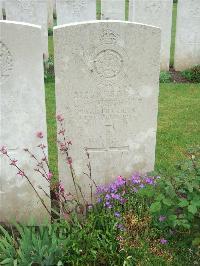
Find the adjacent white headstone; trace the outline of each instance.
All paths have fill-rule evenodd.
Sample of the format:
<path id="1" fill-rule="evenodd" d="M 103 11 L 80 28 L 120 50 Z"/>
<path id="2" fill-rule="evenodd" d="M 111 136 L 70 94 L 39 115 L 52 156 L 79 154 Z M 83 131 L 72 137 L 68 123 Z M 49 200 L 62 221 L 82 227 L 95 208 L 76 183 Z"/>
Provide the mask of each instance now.
<path id="1" fill-rule="evenodd" d="M 0 24 L 0 88 L 0 146 L 5 145 L 8 149 L 8 154 L 14 159 L 18 160 L 17 163 L 30 179 L 47 206 L 50 208 L 50 201 L 38 187 L 41 186 L 48 195 L 50 194 L 49 183 L 34 170 L 36 163 L 23 149 L 28 148 L 39 158 L 43 158 L 41 151 L 37 146 L 41 141 L 47 146 L 46 127 L 46 119 L 45 100 L 43 70 L 43 60 L 41 44 L 41 28 L 35 25 L 5 21 L 1 21 Z M 49 219 L 48 214 L 28 182 L 25 177 L 17 176 L 17 169 L 10 165 L 9 159 L 1 154 L 0 157 L 0 222 L 5 222 L 18 221 L 26 223 L 30 222 L 30 218 L 34 218 L 37 224 Z M 36 131 L 42 131 L 45 136 L 41 140 L 36 137 Z"/>
<path id="2" fill-rule="evenodd" d="M 172 14 L 173 0 L 132 0 L 132 9 L 133 7 L 132 14 L 132 19 L 130 18 L 129 20 L 146 24 L 153 25 L 162 29 L 161 53 L 161 70 L 169 70 L 170 55 L 171 37 L 172 18 Z"/>
<path id="3" fill-rule="evenodd" d="M 100 22 L 79 23 L 71 25 L 67 25 L 54 28 L 55 54 L 56 94 L 57 114 L 62 114 L 65 119 L 66 134 L 73 143 L 71 153 L 78 183 L 82 186 L 83 192 L 89 197 L 89 182 L 82 172 L 87 172 L 87 161 L 83 148 L 87 147 L 89 151 L 92 170 L 92 175 L 98 185 L 109 182 L 118 175 L 129 176 L 135 171 L 144 172 L 150 171 L 154 168 L 157 122 L 160 51 L 160 29 L 145 25 L 127 22 L 100 21 Z M 67 166 L 65 157 L 59 151 L 59 175 L 67 191 L 73 191 L 73 184 Z"/>
<path id="4" fill-rule="evenodd" d="M 22 0 L 6 0 L 5 4 L 6 14 L 6 19 L 9 20 L 13 21 L 24 22 L 39 25 L 42 27 L 42 40 L 43 52 L 46 60 L 48 57 L 48 9 L 47 0 L 36 0 L 32 1 Z"/>
<path id="5" fill-rule="evenodd" d="M 56 5 L 57 21 L 57 25 L 68 24 L 66 23 L 77 22 L 93 20 L 96 20 L 96 0 L 56 0 Z"/>
<path id="6" fill-rule="evenodd" d="M 133 13 L 133 0 L 129 0 L 129 21 L 132 21 Z"/>
<path id="7" fill-rule="evenodd" d="M 125 0 L 101 0 L 101 16 L 102 20 L 125 20 Z"/>
<path id="8" fill-rule="evenodd" d="M 3 5 L 2 0 L 0 0 L 0 20 L 4 19 L 3 18 Z"/>
<path id="9" fill-rule="evenodd" d="M 176 35 L 175 58 L 175 69 L 180 71 L 194 66 L 200 64 L 200 0 L 178 0 L 177 20 Z"/>

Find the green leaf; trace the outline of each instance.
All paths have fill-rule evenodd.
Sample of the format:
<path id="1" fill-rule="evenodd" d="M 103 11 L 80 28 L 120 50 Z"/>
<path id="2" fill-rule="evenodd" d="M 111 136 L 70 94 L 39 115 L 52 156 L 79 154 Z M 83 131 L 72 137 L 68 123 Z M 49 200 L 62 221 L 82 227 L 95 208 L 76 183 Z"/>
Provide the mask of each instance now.
<path id="1" fill-rule="evenodd" d="M 199 207 L 200 207 L 200 199 L 196 199 L 198 198 L 194 199 L 191 201 L 191 204 L 196 206 Z"/>
<path id="2" fill-rule="evenodd" d="M 185 207 L 189 205 L 189 202 L 185 199 L 182 200 L 181 199 L 178 205 L 180 207 Z"/>
<path id="3" fill-rule="evenodd" d="M 177 216 L 175 215 L 171 215 L 167 218 L 171 221 L 175 221 L 177 218 Z"/>
<path id="4" fill-rule="evenodd" d="M 173 203 L 171 199 L 164 198 L 163 200 L 162 200 L 164 205 L 168 206 L 172 206 Z"/>
<path id="5" fill-rule="evenodd" d="M 150 210 L 152 213 L 159 212 L 161 208 L 161 204 L 158 200 L 157 202 L 152 203 L 150 207 Z"/>
<path id="6" fill-rule="evenodd" d="M 188 207 L 188 211 L 194 215 L 195 213 L 196 215 L 197 209 L 196 205 L 189 205 Z"/>
<path id="7" fill-rule="evenodd" d="M 9 264 L 10 265 L 13 261 L 13 259 L 11 258 L 6 258 L 6 259 L 0 262 L 0 265 L 4 265 Z"/>

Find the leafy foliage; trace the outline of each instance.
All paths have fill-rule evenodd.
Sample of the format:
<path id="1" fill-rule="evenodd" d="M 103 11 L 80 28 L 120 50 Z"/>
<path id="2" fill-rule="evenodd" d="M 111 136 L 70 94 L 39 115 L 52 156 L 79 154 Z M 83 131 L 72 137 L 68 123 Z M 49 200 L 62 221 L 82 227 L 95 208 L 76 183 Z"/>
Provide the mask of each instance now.
<path id="1" fill-rule="evenodd" d="M 161 71 L 160 74 L 160 83 L 170 83 L 172 80 L 171 74 L 169 72 L 165 72 Z"/>
<path id="2" fill-rule="evenodd" d="M 90 204 L 82 215 L 74 211 L 66 218 L 60 218 L 52 223 L 38 227 L 25 226 L 16 224 L 9 229 L 0 227 L 0 265 L 61 265 L 139 265 L 180 265 L 184 261 L 185 265 L 200 264 L 200 226 L 199 222 L 200 214 L 200 146 L 189 150 L 185 153 L 186 159 L 182 162 L 177 164 L 178 175 L 169 179 L 153 175 L 140 175 L 136 173 L 126 179 L 120 176 L 110 184 L 97 187 L 95 205 Z M 72 163 L 69 155 L 67 160 Z"/>
<path id="3" fill-rule="evenodd" d="M 198 66 L 195 66 L 192 68 L 181 72 L 182 76 L 189 80 L 190 81 L 196 83 L 200 83 L 200 65 L 196 65 Z"/>

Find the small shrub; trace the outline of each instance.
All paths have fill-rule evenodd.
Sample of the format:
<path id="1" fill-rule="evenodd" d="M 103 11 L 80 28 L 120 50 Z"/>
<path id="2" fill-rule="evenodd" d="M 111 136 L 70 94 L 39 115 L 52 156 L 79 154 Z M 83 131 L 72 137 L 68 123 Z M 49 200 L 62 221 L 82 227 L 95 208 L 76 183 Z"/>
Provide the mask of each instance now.
<path id="1" fill-rule="evenodd" d="M 53 29 L 52 28 L 48 28 L 48 36 L 53 36 Z"/>
<path id="2" fill-rule="evenodd" d="M 168 72 L 162 72 L 161 70 L 160 75 L 160 83 L 170 83 L 172 80 L 171 74 Z"/>
<path id="3" fill-rule="evenodd" d="M 194 66 L 193 68 L 180 72 L 182 73 L 180 74 L 188 80 L 195 83 L 200 83 L 200 65 L 196 65 L 198 66 Z"/>

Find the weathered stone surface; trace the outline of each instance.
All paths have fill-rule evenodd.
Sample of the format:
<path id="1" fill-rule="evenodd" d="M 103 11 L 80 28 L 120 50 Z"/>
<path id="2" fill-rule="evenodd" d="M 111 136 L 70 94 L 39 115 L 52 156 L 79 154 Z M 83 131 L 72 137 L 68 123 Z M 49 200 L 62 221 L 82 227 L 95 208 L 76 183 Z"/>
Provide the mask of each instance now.
<path id="1" fill-rule="evenodd" d="M 172 16 L 172 12 L 173 0 L 147 0 L 149 1 L 143 0 L 132 0 L 132 8 L 133 6 L 132 15 L 132 21 L 152 25 L 162 28 L 161 54 L 161 70 L 168 70 L 169 68 L 170 55 L 171 37 Z"/>
<path id="2" fill-rule="evenodd" d="M 132 22 L 133 14 L 133 0 L 129 0 L 129 18 L 128 16 L 130 22 L 131 20 Z"/>
<path id="3" fill-rule="evenodd" d="M 125 20 L 125 1 L 123 0 L 101 0 L 101 18 L 104 20 Z"/>
<path id="4" fill-rule="evenodd" d="M 156 138 L 159 77 L 160 47 L 160 29 L 140 24 L 124 22 L 103 21 L 99 22 L 79 23 L 54 28 L 56 85 L 56 92 L 57 114 L 64 114 L 66 133 L 73 144 L 71 152 L 78 182 L 82 185 L 83 192 L 89 197 L 89 182 L 82 172 L 87 172 L 87 162 L 83 148 L 87 147 L 89 151 L 92 170 L 92 175 L 98 184 L 103 184 L 109 182 L 118 175 L 128 176 L 135 171 L 145 172 L 153 170 L 154 166 Z M 73 186 L 64 156 L 59 152 L 59 173 L 60 179 L 65 185 L 66 191 L 73 191 Z"/>
<path id="5" fill-rule="evenodd" d="M 177 17 L 176 37 L 175 60 L 175 69 L 180 71 L 189 68 L 193 67 L 195 65 L 200 64 L 200 0 L 179 0 L 178 4 Z"/>
<path id="6" fill-rule="evenodd" d="M 18 160 L 17 164 L 26 172 L 33 184 L 44 200 L 47 206 L 50 207 L 50 201 L 38 187 L 41 186 L 48 195 L 50 192 L 49 185 L 47 181 L 34 171 L 36 167 L 36 162 L 23 150 L 28 147 L 38 158 L 43 158 L 41 151 L 37 146 L 41 141 L 47 146 L 46 129 L 46 117 L 44 88 L 43 71 L 43 64 L 41 42 L 41 28 L 38 26 L 27 24 L 4 21 L 0 21 L 0 26 L 0 86 L 0 148 L 4 145 L 8 148 L 8 154 L 14 159 Z M 49 218 L 48 214 L 35 194 L 35 193 L 26 179 L 17 174 L 17 169 L 10 165 L 9 160 L 0 153 L 0 222 L 10 222 L 14 220 L 27 223 L 33 217 L 38 224 Z M 36 137 L 36 131 L 42 131 L 45 137 L 41 140 Z"/>
<path id="7" fill-rule="evenodd" d="M 4 19 L 3 18 L 3 9 L 2 0 L 0 0 L 0 20 Z"/>
<path id="8" fill-rule="evenodd" d="M 77 22 L 93 20 L 96 20 L 96 0 L 56 0 L 57 23 L 57 25 L 68 24 L 66 23 Z"/>
<path id="9" fill-rule="evenodd" d="M 42 28 L 42 40 L 43 52 L 46 60 L 48 57 L 48 7 L 47 0 L 33 0 L 29 1 L 25 0 L 6 0 L 5 4 L 6 14 L 6 19 L 8 20 L 21 22 L 32 23 L 30 24 L 40 25 Z"/>

